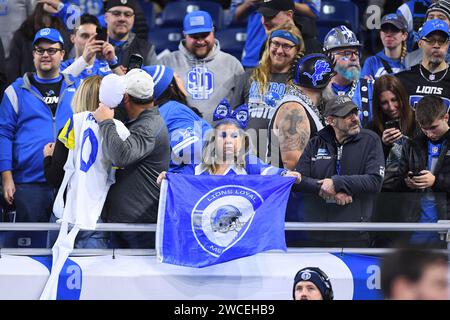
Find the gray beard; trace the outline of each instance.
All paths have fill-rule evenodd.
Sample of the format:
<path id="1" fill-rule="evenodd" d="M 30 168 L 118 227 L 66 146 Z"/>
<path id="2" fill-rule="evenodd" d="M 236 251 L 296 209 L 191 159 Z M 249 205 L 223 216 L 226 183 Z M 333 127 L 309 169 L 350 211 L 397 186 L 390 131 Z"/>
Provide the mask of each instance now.
<path id="1" fill-rule="evenodd" d="M 322 91 L 322 100 L 325 104 L 333 98 L 337 96 L 333 91 L 331 85 L 329 85 L 323 90 Z"/>

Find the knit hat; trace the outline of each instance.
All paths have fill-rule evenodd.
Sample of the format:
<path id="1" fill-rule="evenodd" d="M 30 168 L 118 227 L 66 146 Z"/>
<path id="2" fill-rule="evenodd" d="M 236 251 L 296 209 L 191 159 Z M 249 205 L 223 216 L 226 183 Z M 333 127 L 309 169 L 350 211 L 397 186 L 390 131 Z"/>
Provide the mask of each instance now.
<path id="1" fill-rule="evenodd" d="M 297 283 L 303 281 L 307 281 L 311 282 L 315 284 L 319 290 L 322 296 L 323 300 L 333 300 L 333 292 L 332 288 L 331 283 L 328 277 L 321 269 L 313 267 L 307 267 L 309 268 L 304 268 L 298 271 L 294 279 L 293 292 L 293 297 L 295 300 L 295 290 Z"/>
<path id="2" fill-rule="evenodd" d="M 163 65 L 154 65 L 152 66 L 146 66 L 142 68 L 145 71 L 153 78 L 154 84 L 154 92 L 153 96 L 156 101 L 164 92 L 168 88 L 172 81 L 174 77 L 174 71 L 170 68 Z"/>
<path id="3" fill-rule="evenodd" d="M 450 20 L 450 1 L 446 0 L 440 0 L 430 5 L 426 13 L 426 18 L 428 18 L 429 13 L 432 11 L 439 11 L 446 15 L 449 20 Z"/>
<path id="4" fill-rule="evenodd" d="M 133 9 L 134 13 L 136 10 L 136 5 L 135 0 L 108 0 L 107 3 L 105 11 L 106 12 L 112 8 L 114 7 L 121 6 L 129 7 L 129 8 Z"/>

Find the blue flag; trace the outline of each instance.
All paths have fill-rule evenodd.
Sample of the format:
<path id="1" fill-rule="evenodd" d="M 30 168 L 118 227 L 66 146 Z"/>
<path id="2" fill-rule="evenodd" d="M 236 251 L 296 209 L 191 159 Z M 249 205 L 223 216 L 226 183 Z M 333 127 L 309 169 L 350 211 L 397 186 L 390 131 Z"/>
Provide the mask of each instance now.
<path id="1" fill-rule="evenodd" d="M 290 190 L 296 178 L 273 175 L 269 176 L 251 175 L 199 176 L 167 173 L 167 178 L 162 184 L 159 208 L 156 241 L 157 258 L 162 262 L 191 267 L 204 267 L 252 255 L 266 250 L 277 249 L 286 250 L 284 227 L 285 212 Z"/>

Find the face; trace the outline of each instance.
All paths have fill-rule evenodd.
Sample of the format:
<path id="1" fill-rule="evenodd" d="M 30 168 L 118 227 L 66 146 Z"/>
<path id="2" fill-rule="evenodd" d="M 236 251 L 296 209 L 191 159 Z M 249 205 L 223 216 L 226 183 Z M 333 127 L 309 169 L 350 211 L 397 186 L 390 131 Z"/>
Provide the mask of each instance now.
<path id="1" fill-rule="evenodd" d="M 271 63 L 274 69 L 278 70 L 289 69 L 292 62 L 296 56 L 298 51 L 297 48 L 293 42 L 279 37 L 275 37 L 270 40 L 269 56 L 270 54 Z"/>
<path id="2" fill-rule="evenodd" d="M 357 135 L 360 131 L 360 120 L 358 115 L 358 111 L 359 110 L 355 109 L 344 117 L 332 117 L 332 122 L 331 124 L 336 132 L 336 135 L 340 136 L 344 139 L 351 136 Z"/>
<path id="3" fill-rule="evenodd" d="M 323 300 L 322 296 L 319 290 L 316 285 L 312 282 L 308 281 L 301 281 L 296 284 L 295 289 L 295 300 Z"/>
<path id="4" fill-rule="evenodd" d="M 273 17 L 272 18 L 264 16 L 260 17 L 265 30 L 266 34 L 273 30 L 275 28 L 283 25 L 289 22 L 292 22 L 293 18 L 293 12 L 291 11 L 281 11 Z"/>
<path id="5" fill-rule="evenodd" d="M 403 41 L 406 41 L 408 34 L 405 32 L 403 32 L 394 26 L 390 24 L 387 24 L 382 26 L 380 33 L 380 37 L 384 47 L 391 49 L 397 48 L 401 45 Z"/>
<path id="6" fill-rule="evenodd" d="M 33 59 L 36 70 L 39 72 L 49 73 L 58 71 L 65 52 L 62 49 L 60 43 L 52 43 L 45 41 L 38 41 L 35 45 L 33 52 Z"/>
<path id="7" fill-rule="evenodd" d="M 448 275 L 448 270 L 446 264 L 432 264 L 427 267 L 424 271 L 422 276 L 419 282 L 416 287 L 418 300 L 449 300 Z"/>
<path id="8" fill-rule="evenodd" d="M 215 39 L 213 31 L 208 33 L 200 33 L 188 35 L 185 35 L 185 43 L 186 49 L 190 52 L 196 57 L 201 59 L 206 57 L 213 48 Z"/>
<path id="9" fill-rule="evenodd" d="M 400 117 L 400 107 L 399 102 L 396 96 L 390 91 L 383 91 L 380 95 L 379 99 L 381 108 L 383 113 L 389 118 L 392 119 L 396 119 Z"/>
<path id="10" fill-rule="evenodd" d="M 226 163 L 230 163 L 234 162 L 234 159 L 241 149 L 243 145 L 243 138 L 238 127 L 233 124 L 224 124 L 217 126 L 215 134 L 215 147 L 216 153 L 219 159 L 223 159 Z"/>
<path id="11" fill-rule="evenodd" d="M 422 131 L 430 140 L 435 141 L 440 139 L 449 129 L 448 120 L 450 115 L 446 114 L 441 118 L 436 120 L 430 125 L 426 126 L 420 126 Z"/>
<path id="12" fill-rule="evenodd" d="M 430 11 L 427 17 L 427 21 L 435 19 L 437 19 L 441 20 L 445 22 L 449 25 L 450 25 L 450 21 L 448 17 L 443 13 L 439 11 Z"/>
<path id="13" fill-rule="evenodd" d="M 355 80 L 359 80 L 360 76 L 361 69 L 360 65 L 359 56 L 360 54 L 358 49 L 352 48 L 348 48 L 344 49 L 333 51 L 333 55 L 336 61 L 336 65 L 335 69 L 337 73 L 338 73 L 345 78 L 351 81 Z"/>
<path id="14" fill-rule="evenodd" d="M 448 37 L 443 33 L 438 31 L 430 33 L 427 37 L 423 38 L 419 41 L 419 45 L 423 50 L 423 56 L 424 60 L 432 64 L 437 65 L 441 64 L 444 60 L 449 47 Z"/>
<path id="15" fill-rule="evenodd" d="M 82 53 L 89 38 L 93 36 L 96 32 L 97 28 L 95 24 L 89 24 L 91 23 L 87 24 L 84 24 L 80 25 L 78 29 L 74 35 L 71 35 L 71 40 L 75 47 L 77 51 L 78 52 Z"/>
<path id="16" fill-rule="evenodd" d="M 134 22 L 134 12 L 131 8 L 124 6 L 116 6 L 109 9 L 105 15 L 105 19 L 107 24 L 108 29 L 108 33 L 117 36 L 122 37 L 130 32 L 133 26 Z"/>

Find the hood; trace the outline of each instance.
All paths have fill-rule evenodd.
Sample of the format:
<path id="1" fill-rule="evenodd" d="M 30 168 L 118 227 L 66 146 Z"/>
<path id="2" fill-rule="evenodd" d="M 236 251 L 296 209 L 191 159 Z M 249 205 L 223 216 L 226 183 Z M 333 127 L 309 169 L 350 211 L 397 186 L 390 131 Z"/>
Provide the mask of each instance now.
<path id="1" fill-rule="evenodd" d="M 186 56 L 189 61 L 193 63 L 204 62 L 208 62 L 212 60 L 213 60 L 220 50 L 220 46 L 219 42 L 216 38 L 214 41 L 215 43 L 212 50 L 210 52 L 205 58 L 201 59 L 196 58 L 193 54 L 188 51 L 185 46 L 185 40 L 180 41 L 179 48 L 179 49 L 185 57 Z"/>

